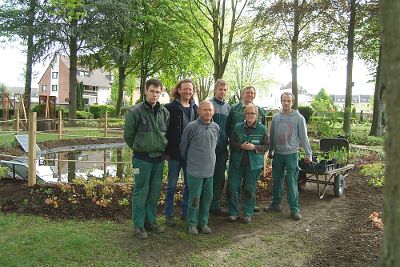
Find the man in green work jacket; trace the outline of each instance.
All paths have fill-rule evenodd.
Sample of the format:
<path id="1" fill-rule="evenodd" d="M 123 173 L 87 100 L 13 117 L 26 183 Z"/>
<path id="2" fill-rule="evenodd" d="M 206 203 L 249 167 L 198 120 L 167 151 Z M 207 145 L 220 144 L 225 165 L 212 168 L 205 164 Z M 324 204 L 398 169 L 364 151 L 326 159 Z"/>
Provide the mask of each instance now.
<path id="1" fill-rule="evenodd" d="M 165 158 L 164 151 L 167 144 L 167 140 L 165 136 L 169 122 L 169 112 L 158 101 L 163 89 L 162 84 L 159 80 L 151 79 L 146 82 L 145 101 L 135 105 L 128 113 L 125 120 L 124 140 L 133 151 L 132 163 L 133 167 L 138 169 L 138 174 L 135 175 L 134 189 L 132 195 L 132 219 L 135 230 L 135 236 L 141 239 L 148 239 L 147 231 L 152 231 L 156 233 L 160 233 L 164 232 L 164 228 L 156 224 L 157 206 L 160 196 L 162 181 L 163 170 L 165 162 Z"/>

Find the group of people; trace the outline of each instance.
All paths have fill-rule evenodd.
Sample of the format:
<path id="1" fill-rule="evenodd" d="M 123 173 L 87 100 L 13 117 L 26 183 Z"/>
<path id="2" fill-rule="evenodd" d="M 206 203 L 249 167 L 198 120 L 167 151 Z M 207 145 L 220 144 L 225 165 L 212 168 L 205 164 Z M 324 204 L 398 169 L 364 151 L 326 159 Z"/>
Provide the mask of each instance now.
<path id="1" fill-rule="evenodd" d="M 163 225 L 156 224 L 157 212 L 157 204 L 160 198 L 165 160 L 169 163 L 165 199 L 165 210 L 166 224 L 172 227 L 176 225 L 174 214 L 174 202 L 178 178 L 182 170 L 184 185 L 180 216 L 187 224 L 188 233 L 194 235 L 199 233 L 208 234 L 212 232 L 208 225 L 209 213 L 226 217 L 231 222 L 241 219 L 243 223 L 250 223 L 253 213 L 260 210 L 256 205 L 256 186 L 263 166 L 265 152 L 272 160 L 273 194 L 271 203 L 263 211 L 282 211 L 281 205 L 283 194 L 284 179 L 287 181 L 288 201 L 292 218 L 296 220 L 301 219 L 298 198 L 297 179 L 298 171 L 297 162 L 299 145 L 303 146 L 306 153 L 306 162 L 311 158 L 311 149 L 308 141 L 305 119 L 298 111 L 291 109 L 295 98 L 291 93 L 283 93 L 281 97 L 282 111 L 273 117 L 269 137 L 267 132 L 264 110 L 252 103 L 256 96 L 256 90 L 252 85 L 243 88 L 241 102 L 231 106 L 224 100 L 228 89 L 227 81 L 219 80 L 214 84 L 214 98 L 200 102 L 198 107 L 193 98 L 196 90 L 194 82 L 190 79 L 180 80 L 172 93 L 174 100 L 162 107 L 158 100 L 164 88 L 160 80 L 150 78 L 145 84 L 145 100 L 131 108 L 126 116 L 125 123 L 124 138 L 128 146 L 133 150 L 132 165 L 138 170 L 132 195 L 132 218 L 136 238 L 148 239 L 148 230 L 159 234 L 165 231 Z M 221 201 L 226 182 L 226 201 L 227 211 L 221 207 Z M 228 157 L 229 162 L 227 183 L 225 175 Z M 242 198 L 242 218 L 240 211 L 239 202 Z"/>

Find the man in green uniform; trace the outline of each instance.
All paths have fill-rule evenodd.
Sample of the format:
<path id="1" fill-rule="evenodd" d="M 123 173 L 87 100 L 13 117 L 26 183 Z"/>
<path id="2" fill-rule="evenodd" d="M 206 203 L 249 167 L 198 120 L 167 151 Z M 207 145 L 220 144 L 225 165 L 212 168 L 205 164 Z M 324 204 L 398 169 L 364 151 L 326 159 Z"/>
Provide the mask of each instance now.
<path id="1" fill-rule="evenodd" d="M 229 114 L 227 120 L 227 132 L 229 137 L 230 137 L 237 123 L 242 123 L 245 119 L 244 110 L 247 104 L 253 103 L 256 96 L 256 91 L 255 87 L 251 86 L 247 86 L 243 89 L 242 96 L 242 101 L 232 106 Z M 258 116 L 257 121 L 262 124 L 266 126 L 265 112 L 263 109 L 257 106 L 258 112 Z M 255 204 L 254 212 L 259 212 L 260 208 Z M 261 175 L 261 168 L 260 173 Z"/>
<path id="2" fill-rule="evenodd" d="M 232 161 L 230 166 L 227 187 L 227 201 L 229 214 L 228 221 L 236 221 L 239 217 L 239 195 L 242 191 L 243 212 L 244 214 L 243 223 L 249 223 L 253 214 L 256 201 L 256 187 L 261 168 L 263 165 L 264 155 L 268 148 L 268 137 L 266 127 L 257 121 L 258 109 L 256 105 L 252 104 L 248 104 L 245 108 L 245 121 L 236 125 L 230 138 Z"/>
<path id="3" fill-rule="evenodd" d="M 135 236 L 141 239 L 148 239 L 147 231 L 152 231 L 158 233 L 164 232 L 164 228 L 156 224 L 157 206 L 160 196 L 165 158 L 164 151 L 167 144 L 167 140 L 165 136 L 169 122 L 169 113 L 158 101 L 163 89 L 162 84 L 159 80 L 151 79 L 146 82 L 145 101 L 134 106 L 128 113 L 125 120 L 124 139 L 129 147 L 133 150 L 132 166 L 140 171 L 135 176 L 134 189 L 132 195 L 132 219 L 135 230 Z"/>
<path id="4" fill-rule="evenodd" d="M 226 130 L 226 123 L 230 110 L 230 105 L 225 101 L 225 97 L 228 89 L 228 85 L 226 81 L 220 79 L 216 81 L 214 88 L 214 98 L 210 100 L 214 107 L 215 111 L 213 117 L 213 121 L 219 125 L 220 129 L 219 133 L 219 137 L 217 145 L 215 152 L 216 156 L 216 160 L 213 178 L 213 199 L 210 210 L 210 213 L 215 215 L 222 216 L 226 216 L 227 212 L 221 208 L 221 197 L 225 184 L 225 178 L 226 164 L 228 157 L 228 151 L 227 147 L 228 143 L 228 136 Z"/>

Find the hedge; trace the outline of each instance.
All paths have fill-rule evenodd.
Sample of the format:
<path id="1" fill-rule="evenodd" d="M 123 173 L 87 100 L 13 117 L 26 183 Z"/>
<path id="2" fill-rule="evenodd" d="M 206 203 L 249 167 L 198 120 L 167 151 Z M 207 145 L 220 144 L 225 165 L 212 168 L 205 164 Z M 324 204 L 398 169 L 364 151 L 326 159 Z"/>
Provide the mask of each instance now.
<path id="1" fill-rule="evenodd" d="M 115 113 L 116 109 L 115 106 L 111 105 L 93 105 L 89 107 L 90 114 L 91 113 L 92 113 L 96 119 L 105 117 L 105 113 L 108 112 L 108 117 L 115 117 Z"/>

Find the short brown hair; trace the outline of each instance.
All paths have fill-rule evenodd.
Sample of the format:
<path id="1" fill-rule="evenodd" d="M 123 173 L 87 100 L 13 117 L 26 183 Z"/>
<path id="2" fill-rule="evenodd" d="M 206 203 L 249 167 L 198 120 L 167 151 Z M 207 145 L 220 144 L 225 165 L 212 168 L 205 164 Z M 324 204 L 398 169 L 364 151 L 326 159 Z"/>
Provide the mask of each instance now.
<path id="1" fill-rule="evenodd" d="M 250 86 L 246 86 L 242 91 L 241 94 L 243 97 L 244 92 L 248 90 L 253 90 L 256 95 L 256 90 L 254 86 L 248 85 Z"/>
<path id="2" fill-rule="evenodd" d="M 285 92 L 281 94 L 281 100 L 282 102 L 282 97 L 285 95 L 291 96 L 293 103 L 295 100 L 295 99 L 294 95 L 290 92 Z"/>
<path id="3" fill-rule="evenodd" d="M 163 85 L 161 81 L 157 79 L 150 79 L 146 81 L 145 85 L 146 91 L 147 91 L 150 86 L 153 85 L 155 87 L 160 87 L 162 91 L 163 89 Z"/>
<path id="4" fill-rule="evenodd" d="M 224 86 L 225 84 L 228 88 L 228 84 L 227 81 L 226 81 L 222 79 L 219 79 L 215 82 L 214 87 L 214 95 L 216 91 L 219 86 Z"/>

